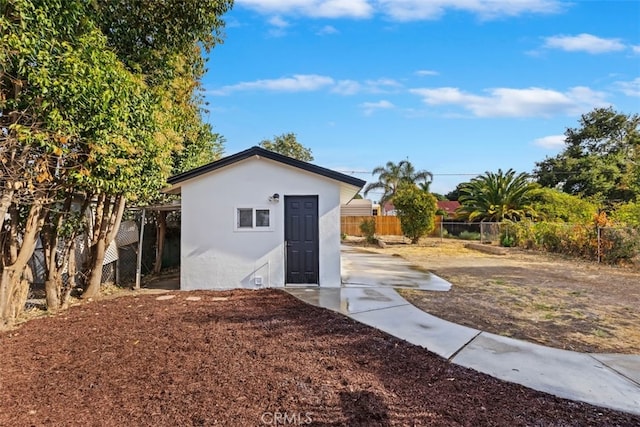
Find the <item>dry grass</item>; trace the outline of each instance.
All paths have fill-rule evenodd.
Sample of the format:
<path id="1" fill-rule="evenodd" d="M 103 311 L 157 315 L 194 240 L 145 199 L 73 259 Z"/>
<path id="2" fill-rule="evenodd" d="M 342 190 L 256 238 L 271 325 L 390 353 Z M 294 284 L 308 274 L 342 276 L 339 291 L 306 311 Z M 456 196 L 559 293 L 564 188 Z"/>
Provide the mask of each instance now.
<path id="1" fill-rule="evenodd" d="M 426 239 L 419 245 L 393 244 L 384 249 L 369 247 L 371 251 L 398 255 L 444 278 L 453 284 L 452 291 L 444 293 L 407 290 L 401 290 L 402 295 L 417 306 L 432 314 L 457 323 L 499 334 L 560 348 L 589 352 L 610 352 L 640 354 L 640 284 L 640 272 L 539 253 L 511 249 L 505 256 L 491 255 L 464 248 L 464 242 L 454 240 Z"/>

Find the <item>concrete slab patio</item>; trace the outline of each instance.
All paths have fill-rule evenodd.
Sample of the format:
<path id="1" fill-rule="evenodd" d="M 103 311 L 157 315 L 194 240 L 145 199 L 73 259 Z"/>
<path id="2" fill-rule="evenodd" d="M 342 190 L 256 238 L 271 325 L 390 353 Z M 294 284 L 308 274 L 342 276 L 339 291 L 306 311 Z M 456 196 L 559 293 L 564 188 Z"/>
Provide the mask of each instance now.
<path id="1" fill-rule="evenodd" d="M 420 271 L 401 258 L 365 252 L 349 247 L 342 247 L 343 281 L 341 288 L 286 288 L 287 292 L 308 303 L 338 312 L 414 344 L 419 345 L 457 364 L 468 367 L 504 380 L 520 384 L 561 397 L 640 415 L 640 356 L 601 354 L 586 354 L 546 347 L 484 332 L 452 323 L 423 312 L 404 300 L 393 288 L 406 287 L 445 292 L 451 285 L 431 273 Z"/>
<path id="2" fill-rule="evenodd" d="M 342 284 L 348 286 L 367 286 L 422 289 L 436 291 L 447 291 L 452 287 L 450 283 L 431 273 L 421 270 L 410 263 L 399 257 L 393 257 L 393 262 L 388 262 L 388 257 L 344 245 L 341 247 L 342 259 Z"/>

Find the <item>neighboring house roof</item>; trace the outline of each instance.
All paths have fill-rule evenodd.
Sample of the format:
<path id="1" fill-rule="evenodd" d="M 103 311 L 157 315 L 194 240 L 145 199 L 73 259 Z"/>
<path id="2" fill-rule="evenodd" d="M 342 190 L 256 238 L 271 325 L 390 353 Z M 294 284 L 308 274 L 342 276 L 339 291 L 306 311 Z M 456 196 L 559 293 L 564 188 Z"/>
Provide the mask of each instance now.
<path id="1" fill-rule="evenodd" d="M 456 210 L 460 207 L 460 203 L 457 201 L 437 201 L 437 209 L 440 209 L 444 211 L 448 214 L 454 215 L 456 214 Z"/>
<path id="2" fill-rule="evenodd" d="M 208 164 L 168 178 L 167 182 L 173 186 L 165 192 L 177 193 L 183 182 L 222 168 L 232 165 L 238 162 L 255 156 L 259 158 L 262 157 L 308 172 L 323 176 L 346 184 L 362 188 L 366 181 L 325 168 L 279 154 L 262 148 L 255 146 L 241 152 L 223 158 Z"/>

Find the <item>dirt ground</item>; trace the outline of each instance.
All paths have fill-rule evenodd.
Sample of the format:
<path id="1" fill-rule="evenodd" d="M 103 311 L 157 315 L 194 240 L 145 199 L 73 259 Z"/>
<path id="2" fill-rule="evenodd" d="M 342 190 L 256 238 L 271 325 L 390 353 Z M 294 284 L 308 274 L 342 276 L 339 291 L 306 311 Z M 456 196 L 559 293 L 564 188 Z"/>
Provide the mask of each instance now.
<path id="1" fill-rule="evenodd" d="M 464 248 L 464 242 L 457 240 L 428 238 L 418 245 L 390 244 L 384 250 L 367 246 L 367 250 L 400 256 L 422 268 L 432 272 L 453 284 L 450 292 L 435 292 L 400 290 L 401 294 L 415 305 L 434 315 L 453 322 L 490 332 L 564 349 L 586 352 L 640 354 L 640 271 L 613 267 L 559 256 L 510 248 L 505 255 L 492 255 Z"/>
<path id="2" fill-rule="evenodd" d="M 253 425 L 378 426 L 401 425 L 465 426 L 640 426 L 640 417 L 564 400 L 451 364 L 429 352 L 330 311 L 307 305 L 280 290 L 240 291 L 221 292 L 173 292 L 106 299 L 75 306 L 59 315 L 31 320 L 12 331 L 0 333 L 0 426 L 116 426 L 129 425 L 170 426 Z"/>

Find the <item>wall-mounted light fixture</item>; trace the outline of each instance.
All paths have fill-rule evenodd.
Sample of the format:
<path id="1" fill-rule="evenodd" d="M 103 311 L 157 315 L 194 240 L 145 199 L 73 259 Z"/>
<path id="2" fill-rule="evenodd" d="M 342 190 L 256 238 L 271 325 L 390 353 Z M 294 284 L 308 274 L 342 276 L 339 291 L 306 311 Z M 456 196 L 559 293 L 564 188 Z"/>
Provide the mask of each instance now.
<path id="1" fill-rule="evenodd" d="M 269 197 L 269 201 L 274 202 L 279 202 L 280 196 L 278 193 L 274 193 L 273 195 Z"/>

